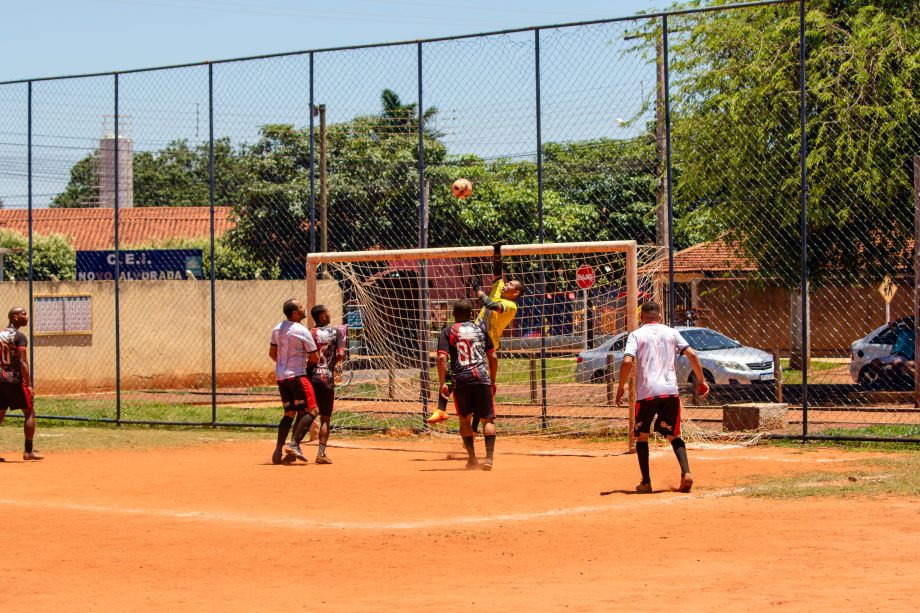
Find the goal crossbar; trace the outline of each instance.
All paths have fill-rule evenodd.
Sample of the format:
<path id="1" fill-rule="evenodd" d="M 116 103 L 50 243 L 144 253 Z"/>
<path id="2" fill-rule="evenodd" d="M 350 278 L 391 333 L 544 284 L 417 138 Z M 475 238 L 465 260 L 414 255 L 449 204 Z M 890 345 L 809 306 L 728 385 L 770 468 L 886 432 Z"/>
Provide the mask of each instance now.
<path id="1" fill-rule="evenodd" d="M 494 249 L 490 246 L 473 246 L 469 247 L 362 251 L 346 252 L 332 252 L 311 254 L 307 255 L 307 265 L 333 262 L 350 262 L 384 260 L 393 261 L 407 260 L 491 257 Z M 637 247 L 637 241 L 610 241 L 505 245 L 502 249 L 502 254 L 509 256 L 603 252 L 632 252 L 634 257 Z"/>

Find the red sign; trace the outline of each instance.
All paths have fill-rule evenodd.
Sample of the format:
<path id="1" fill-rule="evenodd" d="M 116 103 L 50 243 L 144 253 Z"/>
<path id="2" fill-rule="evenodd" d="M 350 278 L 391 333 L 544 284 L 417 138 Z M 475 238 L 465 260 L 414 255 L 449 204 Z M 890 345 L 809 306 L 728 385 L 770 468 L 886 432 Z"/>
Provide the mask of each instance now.
<path id="1" fill-rule="evenodd" d="M 589 265 L 583 263 L 576 271 L 576 282 L 579 287 L 583 289 L 589 289 L 595 284 L 595 274 L 593 268 Z"/>

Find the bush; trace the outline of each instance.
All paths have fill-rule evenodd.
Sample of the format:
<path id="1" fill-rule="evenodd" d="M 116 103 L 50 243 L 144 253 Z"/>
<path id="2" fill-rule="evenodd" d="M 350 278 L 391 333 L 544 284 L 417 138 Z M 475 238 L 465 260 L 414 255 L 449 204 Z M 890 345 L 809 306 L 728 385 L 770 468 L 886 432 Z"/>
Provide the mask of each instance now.
<path id="1" fill-rule="evenodd" d="M 66 236 L 57 234 L 45 235 L 33 234 L 33 280 L 40 281 L 53 280 L 52 276 L 58 280 L 74 280 L 76 270 L 76 253 Z M 10 230 L 0 230 L 0 248 L 19 250 L 20 252 L 6 255 L 4 259 L 4 280 L 27 280 L 29 276 L 29 248 L 28 237 Z"/>

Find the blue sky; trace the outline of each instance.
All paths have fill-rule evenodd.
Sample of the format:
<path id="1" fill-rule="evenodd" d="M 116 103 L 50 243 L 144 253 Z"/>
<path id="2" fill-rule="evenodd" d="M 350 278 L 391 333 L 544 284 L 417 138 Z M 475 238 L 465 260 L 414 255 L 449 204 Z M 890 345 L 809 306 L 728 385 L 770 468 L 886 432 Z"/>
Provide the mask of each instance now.
<path id="1" fill-rule="evenodd" d="M 500 3 L 420 0 L 340 0 L 336 5 L 278 0 L 256 3 L 236 0 L 57 0 L 43 3 L 12 3 L 3 10 L 7 27 L 0 41 L 3 58 L 0 81 L 126 70 L 283 52 L 427 38 L 625 16 L 657 10 L 670 4 L 648 0 L 570 0 L 564 3 L 541 0 L 512 0 Z M 535 154 L 534 34 L 528 33 L 433 44 L 424 46 L 424 105 L 439 108 L 435 124 L 451 152 L 531 160 Z M 631 50 L 636 22 L 544 31 L 541 36 L 543 134 L 544 142 L 629 137 L 641 131 L 650 111 L 641 103 L 654 93 L 654 64 Z M 113 76 L 33 83 L 33 206 L 44 207 L 66 186 L 72 165 L 98 148 L 101 135 L 110 129 L 113 112 Z M 265 123 L 309 124 L 309 56 L 303 55 L 251 62 L 218 64 L 214 66 L 215 136 L 230 138 L 234 145 L 254 142 Z M 198 67 L 121 75 L 118 111 L 123 121 L 122 134 L 131 137 L 135 151 L 157 151 L 173 141 L 184 140 L 195 146 L 206 142 L 208 131 L 207 67 Z M 407 102 L 417 101 L 417 46 L 408 45 L 315 55 L 315 102 L 327 104 L 330 124 L 379 112 L 381 90 L 391 87 Z M 26 85 L 0 85 L 0 198 L 8 208 L 27 205 L 26 140 Z"/>
<path id="2" fill-rule="evenodd" d="M 5 59 L 0 70 L 0 81 L 137 68 L 308 49 L 425 38 L 484 31 L 623 16 L 667 7 L 671 2 L 652 0 L 505 0 L 501 2 L 448 0 L 339 0 L 335 2 L 296 2 L 292 0 L 268 0 L 264 2 L 233 0 L 52 0 L 41 2 L 7 2 L 3 8 L 4 33 L 0 38 L 0 55 Z"/>

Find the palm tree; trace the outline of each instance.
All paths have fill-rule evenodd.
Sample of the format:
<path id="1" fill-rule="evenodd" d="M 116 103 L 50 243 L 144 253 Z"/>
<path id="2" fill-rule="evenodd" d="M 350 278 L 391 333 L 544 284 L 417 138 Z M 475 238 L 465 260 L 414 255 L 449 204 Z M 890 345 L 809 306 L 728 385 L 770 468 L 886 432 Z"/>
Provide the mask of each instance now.
<path id="1" fill-rule="evenodd" d="M 381 95 L 381 101 L 382 111 L 381 116 L 388 131 L 405 134 L 416 133 L 418 129 L 418 103 L 403 104 L 398 94 L 390 89 L 384 89 Z M 437 114 L 439 110 L 435 107 L 429 107 L 422 112 L 424 131 L 430 136 L 435 138 L 441 135 L 429 127 L 429 123 Z"/>

